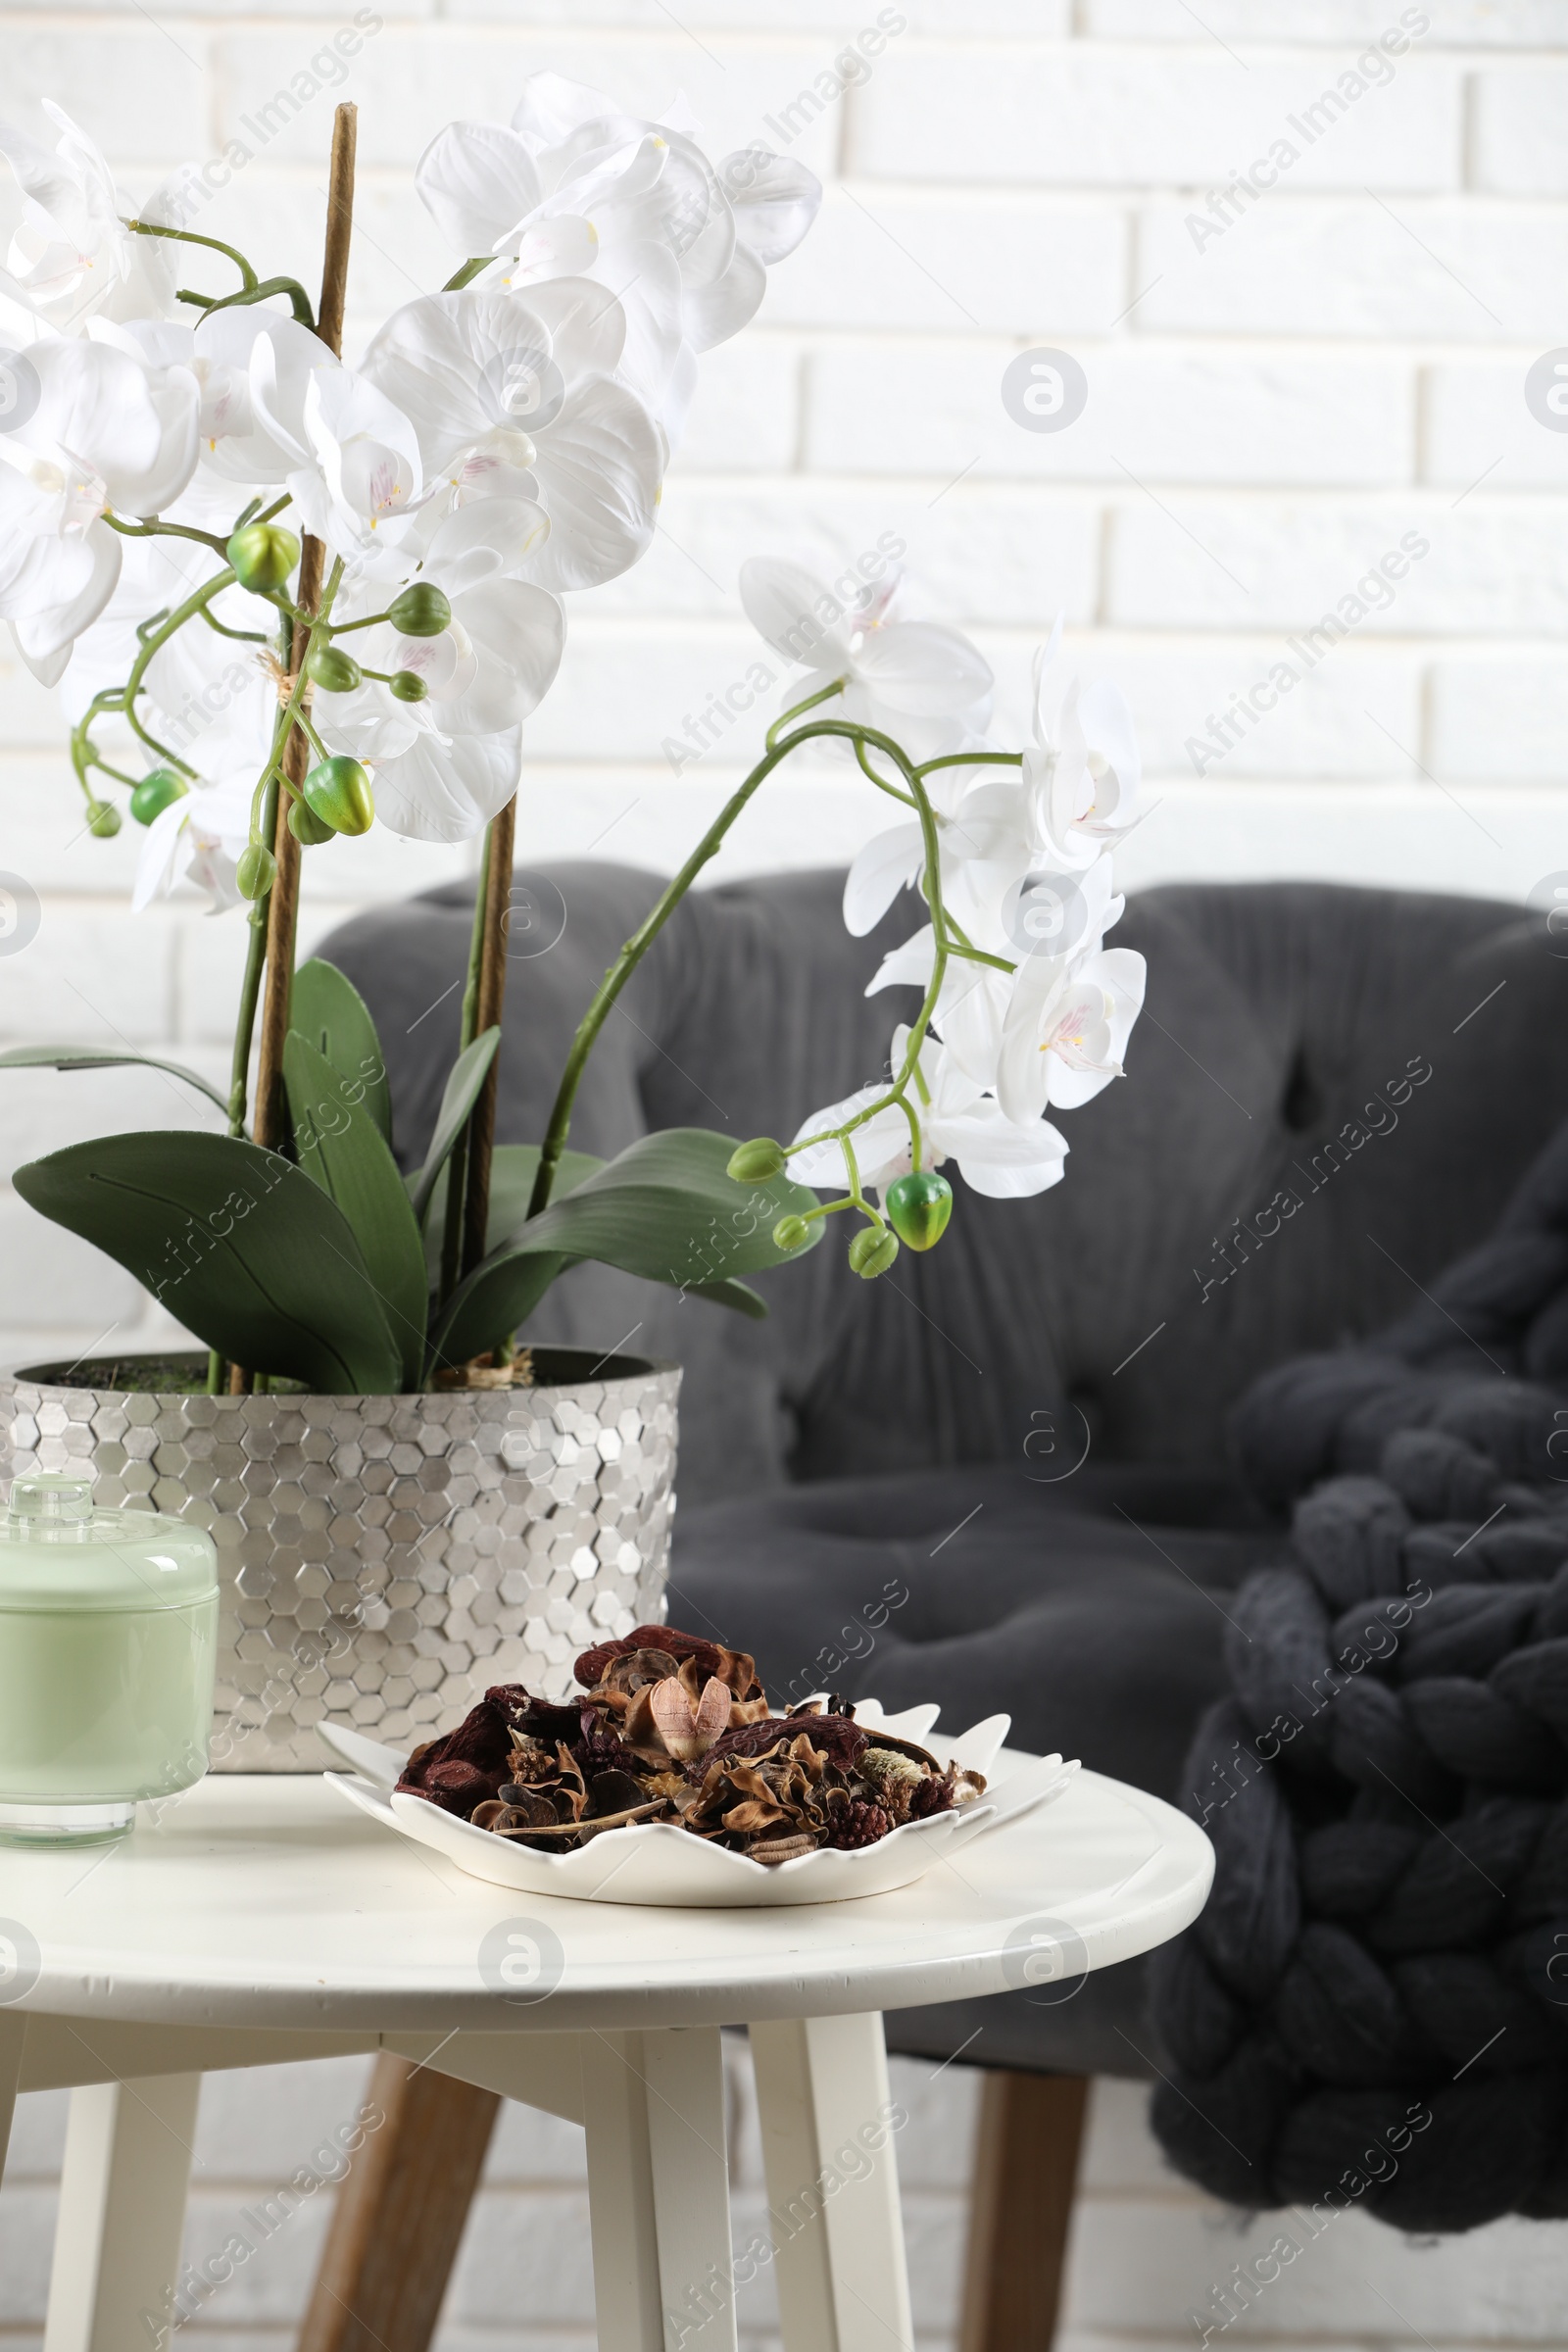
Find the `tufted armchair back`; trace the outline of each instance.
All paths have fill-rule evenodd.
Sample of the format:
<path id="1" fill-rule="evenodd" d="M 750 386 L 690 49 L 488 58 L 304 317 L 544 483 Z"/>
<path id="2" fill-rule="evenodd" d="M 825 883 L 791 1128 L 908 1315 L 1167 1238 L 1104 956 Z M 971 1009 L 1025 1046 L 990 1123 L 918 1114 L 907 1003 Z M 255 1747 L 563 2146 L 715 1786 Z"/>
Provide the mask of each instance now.
<path id="1" fill-rule="evenodd" d="M 962 1188 L 942 1246 L 867 1285 L 848 1272 L 840 1224 L 804 1263 L 763 1278 L 772 1317 L 760 1325 L 596 1266 L 574 1269 L 544 1301 L 533 1336 L 678 1358 L 684 1365 L 681 1495 L 691 1501 L 804 1479 L 1011 1458 L 1048 1478 L 1081 1457 L 1220 1464 L 1228 1408 L 1255 1375 L 1288 1354 L 1364 1336 L 1407 1309 L 1436 1271 L 1484 1231 L 1568 1105 L 1568 966 L 1539 916 L 1478 900 L 1293 883 L 1169 886 L 1133 897 L 1114 938 L 1149 959 L 1148 1005 L 1129 1046 L 1127 1078 L 1058 1121 L 1071 1146 L 1064 1181 L 1033 1201 L 989 1201 Z M 579 1098 L 572 1144 L 608 1155 L 649 1129 L 689 1124 L 788 1138 L 806 1114 L 877 1076 L 914 991 L 862 994 L 884 952 L 914 924 L 907 901 L 869 939 L 850 939 L 839 914 L 842 874 L 809 872 L 724 885 L 689 898 L 647 956 L 607 1027 Z M 600 974 L 658 895 L 655 876 L 607 864 L 577 862 L 520 876 L 501 1069 L 498 1140 L 538 1141 L 566 1043 Z M 472 900 L 453 886 L 348 922 L 324 946 L 371 1004 L 391 1073 L 400 1158 L 413 1165 L 424 1150 L 455 1043 Z"/>

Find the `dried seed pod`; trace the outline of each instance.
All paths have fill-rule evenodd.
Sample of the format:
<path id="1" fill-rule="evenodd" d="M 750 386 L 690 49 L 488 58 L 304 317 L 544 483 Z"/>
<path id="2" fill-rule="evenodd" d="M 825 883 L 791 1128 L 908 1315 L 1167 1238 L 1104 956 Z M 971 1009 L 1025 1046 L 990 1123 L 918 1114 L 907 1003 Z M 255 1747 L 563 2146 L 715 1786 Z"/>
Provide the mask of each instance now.
<path id="1" fill-rule="evenodd" d="M 801 1834 L 783 1838 L 754 1839 L 745 1849 L 751 1857 L 771 1867 L 817 1850 L 817 1840 L 809 1835 Z"/>

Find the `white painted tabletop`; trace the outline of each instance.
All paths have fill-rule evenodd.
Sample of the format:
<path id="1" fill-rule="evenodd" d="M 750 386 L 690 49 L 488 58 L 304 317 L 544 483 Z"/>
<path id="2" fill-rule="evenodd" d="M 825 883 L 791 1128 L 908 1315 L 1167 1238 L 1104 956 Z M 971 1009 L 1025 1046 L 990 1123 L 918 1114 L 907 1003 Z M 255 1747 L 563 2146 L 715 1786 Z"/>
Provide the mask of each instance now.
<path id="1" fill-rule="evenodd" d="M 38 1977 L 11 2010 L 159 2025 L 342 2030 L 558 2031 L 731 2023 L 897 2008 L 998 1991 L 1050 1977 L 1034 1954 L 1060 1950 L 1067 1975 L 1129 1958 L 1173 1936 L 1200 1911 L 1212 1877 L 1213 1853 L 1201 1830 L 1168 1804 L 1087 1771 L 1059 1800 L 981 1838 L 908 1887 L 856 1901 L 775 1909 L 662 1910 L 524 1895 L 488 1886 L 356 1813 L 318 1777 L 212 1775 L 114 1847 L 70 1852 L 0 1849 L 0 1936 L 37 1950 Z M 559 1981 L 547 1997 L 522 2004 L 503 1996 L 480 1945 L 518 1921 L 560 1939 Z"/>

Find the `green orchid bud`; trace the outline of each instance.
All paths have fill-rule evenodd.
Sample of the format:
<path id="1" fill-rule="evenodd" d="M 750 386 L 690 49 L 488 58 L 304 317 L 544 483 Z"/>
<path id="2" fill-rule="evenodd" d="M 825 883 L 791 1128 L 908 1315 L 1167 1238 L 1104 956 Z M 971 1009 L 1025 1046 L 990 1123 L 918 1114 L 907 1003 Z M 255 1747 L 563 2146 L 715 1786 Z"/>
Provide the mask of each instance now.
<path id="1" fill-rule="evenodd" d="M 450 603 L 444 593 L 432 583 L 416 581 L 399 593 L 389 608 L 389 618 L 400 634 L 416 637 L 435 637 L 447 629 L 452 617 Z"/>
<path id="2" fill-rule="evenodd" d="M 327 758 L 308 772 L 303 788 L 304 800 L 313 813 L 332 832 L 356 836 L 368 832 L 374 818 L 374 804 L 368 772 L 359 760 L 340 755 Z"/>
<path id="3" fill-rule="evenodd" d="M 429 691 L 426 681 L 419 673 L 407 669 L 402 669 L 392 674 L 388 682 L 390 691 L 395 698 L 403 702 L 412 704 L 421 702 L 427 697 Z"/>
<path id="4" fill-rule="evenodd" d="M 335 837 L 333 827 L 322 821 L 304 801 L 294 801 L 289 808 L 287 821 L 290 833 L 304 846 L 318 846 Z"/>
<path id="5" fill-rule="evenodd" d="M 253 840 L 242 853 L 236 866 L 236 885 L 242 898 L 253 903 L 265 896 L 270 888 L 275 876 L 275 860 L 271 852 Z"/>
<path id="6" fill-rule="evenodd" d="M 871 1280 L 888 1270 L 899 1254 L 899 1240 L 888 1228 L 868 1225 L 862 1228 L 851 1242 L 848 1254 L 852 1270 L 863 1279 Z"/>
<path id="7" fill-rule="evenodd" d="M 728 1160 L 726 1172 L 730 1178 L 741 1184 L 757 1184 L 767 1183 L 781 1174 L 786 1166 L 786 1155 L 781 1146 L 771 1138 L 762 1137 L 754 1139 L 739 1146 Z"/>
<path id="8" fill-rule="evenodd" d="M 915 1171 L 896 1177 L 888 1187 L 885 1198 L 886 1214 L 898 1235 L 912 1250 L 923 1251 L 933 1248 L 947 1228 L 953 1208 L 953 1191 L 945 1177 L 930 1171 Z"/>
<path id="9" fill-rule="evenodd" d="M 122 820 L 118 809 L 111 804 L 95 799 L 88 803 L 88 828 L 94 837 L 102 839 L 112 838 L 121 831 Z"/>
<path id="10" fill-rule="evenodd" d="M 312 651 L 306 662 L 307 673 L 318 687 L 332 693 L 350 693 L 361 684 L 363 674 L 359 663 L 341 649 L 329 644 L 319 644 Z"/>
<path id="11" fill-rule="evenodd" d="M 283 588 L 299 562 L 302 544 L 296 534 L 273 523 L 256 522 L 237 530 L 227 543 L 225 554 L 240 585 L 255 593 L 270 593 Z"/>
<path id="12" fill-rule="evenodd" d="M 136 784 L 130 796 L 129 810 L 133 820 L 144 826 L 149 826 L 162 811 L 179 798 L 186 796 L 188 788 L 184 780 L 171 768 L 164 766 L 153 770 Z"/>
<path id="13" fill-rule="evenodd" d="M 775 1247 L 782 1251 L 787 1253 L 799 1250 L 808 1239 L 809 1229 L 805 1218 L 797 1214 L 787 1214 L 774 1225 L 771 1237 Z"/>

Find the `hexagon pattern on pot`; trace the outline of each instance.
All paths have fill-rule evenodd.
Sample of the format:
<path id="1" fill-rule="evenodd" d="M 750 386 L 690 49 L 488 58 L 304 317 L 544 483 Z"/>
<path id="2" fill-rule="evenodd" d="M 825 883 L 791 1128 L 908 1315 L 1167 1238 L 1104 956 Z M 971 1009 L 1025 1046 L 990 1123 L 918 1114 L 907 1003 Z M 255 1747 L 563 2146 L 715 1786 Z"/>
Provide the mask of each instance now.
<path id="1" fill-rule="evenodd" d="M 330 1715 L 392 1746 L 412 1746 L 450 1726 L 494 1683 L 517 1681 L 555 1697 L 570 1689 L 573 1658 L 588 1644 L 662 1616 L 674 1494 L 678 1368 L 659 1365 L 645 1372 L 558 1387 L 380 1396 L 151 1395 L 64 1388 L 19 1374 L 0 1374 L 0 1476 L 92 1465 L 98 1504 L 159 1511 L 205 1526 L 218 1545 L 222 1595 L 213 1768 L 233 1771 L 318 1771 L 330 1762 L 313 1728 Z"/>

